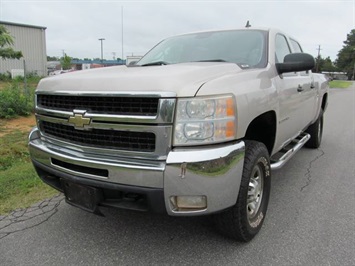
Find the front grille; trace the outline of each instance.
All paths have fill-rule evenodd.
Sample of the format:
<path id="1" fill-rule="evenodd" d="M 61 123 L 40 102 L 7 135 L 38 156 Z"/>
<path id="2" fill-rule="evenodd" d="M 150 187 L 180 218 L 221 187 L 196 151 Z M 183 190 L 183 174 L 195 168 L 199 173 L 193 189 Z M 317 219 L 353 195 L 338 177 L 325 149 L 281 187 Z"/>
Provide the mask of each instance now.
<path id="1" fill-rule="evenodd" d="M 154 133 L 146 132 L 132 132 L 111 130 L 93 129 L 89 131 L 85 130 L 76 130 L 74 127 L 60 124 L 57 124 L 45 121 L 41 121 L 40 126 L 41 130 L 46 135 L 54 137 L 58 139 L 81 145 L 100 148 L 113 149 L 142 152 L 154 152 L 155 148 L 156 137 Z"/>
<path id="2" fill-rule="evenodd" d="M 37 97 L 37 103 L 38 107 L 49 109 L 72 112 L 75 109 L 84 110 L 95 113 L 102 114 L 127 115 L 152 116 L 156 115 L 158 110 L 159 98 L 147 98 L 125 97 L 117 97 L 113 96 L 108 97 L 94 96 L 75 96 L 53 95 L 43 95 L 39 94 Z"/>

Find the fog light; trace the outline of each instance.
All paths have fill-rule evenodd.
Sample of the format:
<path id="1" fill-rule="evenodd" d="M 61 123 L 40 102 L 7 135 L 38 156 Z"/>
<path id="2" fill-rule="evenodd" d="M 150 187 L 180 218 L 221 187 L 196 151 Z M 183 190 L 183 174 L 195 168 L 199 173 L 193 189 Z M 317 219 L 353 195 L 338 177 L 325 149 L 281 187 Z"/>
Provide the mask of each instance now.
<path id="1" fill-rule="evenodd" d="M 175 211 L 191 211 L 202 210 L 207 208 L 207 197 L 205 196 L 172 196 L 174 197 L 170 197 L 171 202 L 174 207 Z"/>

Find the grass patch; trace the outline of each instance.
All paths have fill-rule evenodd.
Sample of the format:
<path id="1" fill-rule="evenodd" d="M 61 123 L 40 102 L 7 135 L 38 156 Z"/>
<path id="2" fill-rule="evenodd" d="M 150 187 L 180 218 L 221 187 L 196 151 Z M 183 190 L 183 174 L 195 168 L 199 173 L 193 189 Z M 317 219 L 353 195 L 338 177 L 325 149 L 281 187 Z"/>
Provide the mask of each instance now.
<path id="1" fill-rule="evenodd" d="M 334 80 L 330 82 L 329 83 L 330 88 L 347 88 L 351 86 L 353 82 L 351 81 L 335 80 Z"/>
<path id="2" fill-rule="evenodd" d="M 7 134 L 0 138 L 0 215 L 8 213 L 15 209 L 28 207 L 37 202 L 45 198 L 58 194 L 58 192 L 42 182 L 36 173 L 30 161 L 27 143 L 27 132 L 17 131 Z"/>
<path id="3" fill-rule="evenodd" d="M 0 81 L 0 91 L 12 85 L 11 84 L 10 82 Z"/>
<path id="4" fill-rule="evenodd" d="M 16 163 L 24 162 L 29 161 L 29 152 L 27 146 L 27 133 L 22 132 L 17 130 L 9 134 L 4 135 L 0 140 L 0 171 L 6 170 Z"/>
<path id="5" fill-rule="evenodd" d="M 16 209 L 22 208 L 26 208 L 32 205 L 37 202 L 49 197 L 56 195 L 58 192 L 41 181 L 30 162 L 26 162 L 22 163 L 17 163 L 7 170 L 0 172 L 0 215 L 6 214 Z"/>

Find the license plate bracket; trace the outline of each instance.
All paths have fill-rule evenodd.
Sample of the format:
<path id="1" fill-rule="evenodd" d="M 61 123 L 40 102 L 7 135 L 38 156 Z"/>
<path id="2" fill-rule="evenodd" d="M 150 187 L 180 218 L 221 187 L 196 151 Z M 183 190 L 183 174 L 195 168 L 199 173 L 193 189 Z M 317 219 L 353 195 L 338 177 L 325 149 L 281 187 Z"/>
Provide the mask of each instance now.
<path id="1" fill-rule="evenodd" d="M 65 179 L 61 179 L 61 183 L 64 191 L 66 202 L 72 205 L 93 213 L 101 214 L 98 208 L 98 204 L 102 201 L 103 197 L 102 191 L 100 189 L 92 187 L 79 184 L 69 181 Z"/>

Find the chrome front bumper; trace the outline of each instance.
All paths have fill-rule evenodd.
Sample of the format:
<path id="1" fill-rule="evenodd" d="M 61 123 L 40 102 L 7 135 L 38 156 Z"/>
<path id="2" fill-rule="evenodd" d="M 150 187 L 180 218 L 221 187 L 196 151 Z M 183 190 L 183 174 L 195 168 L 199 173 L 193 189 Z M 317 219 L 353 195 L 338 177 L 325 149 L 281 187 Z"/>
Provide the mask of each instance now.
<path id="1" fill-rule="evenodd" d="M 125 158 L 92 154 L 72 150 L 42 141 L 38 129 L 34 127 L 29 136 L 29 148 L 32 160 L 42 179 L 46 175 L 51 178 L 70 178 L 79 183 L 105 188 L 115 189 L 131 191 L 140 191 L 150 195 L 156 191 L 163 195 L 166 211 L 169 215 L 178 216 L 188 216 L 214 213 L 232 206 L 236 203 L 243 169 L 245 147 L 243 141 L 222 145 L 207 147 L 181 148 L 170 151 L 166 160 L 160 161 Z M 202 196 L 206 199 L 207 207 L 200 209 L 182 209 L 177 207 L 173 199 L 182 196 Z M 151 204 L 157 200 L 150 200 Z"/>

